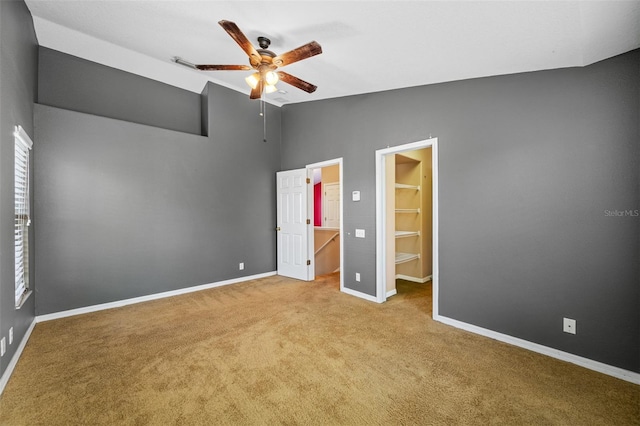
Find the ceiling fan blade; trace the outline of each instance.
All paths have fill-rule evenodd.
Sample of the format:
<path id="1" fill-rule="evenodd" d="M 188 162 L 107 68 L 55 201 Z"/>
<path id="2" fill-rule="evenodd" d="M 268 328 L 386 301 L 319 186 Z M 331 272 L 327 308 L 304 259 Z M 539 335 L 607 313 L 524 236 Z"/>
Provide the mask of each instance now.
<path id="1" fill-rule="evenodd" d="M 258 99 L 261 97 L 263 89 L 264 84 L 262 80 L 260 80 L 256 86 L 256 87 L 252 89 L 250 95 L 250 99 Z"/>
<path id="2" fill-rule="evenodd" d="M 311 42 L 292 50 L 281 55 L 276 56 L 273 60 L 274 64 L 279 67 L 294 63 L 299 61 L 322 53 L 322 49 L 320 45 L 315 41 Z"/>
<path id="3" fill-rule="evenodd" d="M 209 71 L 230 70 L 252 70 L 251 66 L 245 65 L 195 65 L 195 68 L 205 71 Z"/>
<path id="4" fill-rule="evenodd" d="M 279 70 L 278 75 L 280 80 L 284 82 L 300 89 L 308 93 L 313 93 L 318 87 L 301 79 L 285 72 Z"/>
<path id="5" fill-rule="evenodd" d="M 248 39 L 234 22 L 224 20 L 218 22 L 225 30 L 238 44 L 249 57 L 251 64 L 256 66 L 260 64 L 262 60 L 261 56 L 254 47 Z"/>

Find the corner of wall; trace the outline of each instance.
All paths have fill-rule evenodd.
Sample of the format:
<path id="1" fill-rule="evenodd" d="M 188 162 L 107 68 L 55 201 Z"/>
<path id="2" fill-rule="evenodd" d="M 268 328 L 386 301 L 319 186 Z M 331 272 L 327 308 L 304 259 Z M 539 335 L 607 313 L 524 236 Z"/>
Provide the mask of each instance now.
<path id="1" fill-rule="evenodd" d="M 202 91 L 200 96 L 201 106 L 201 136 L 209 136 L 209 87 L 211 83 L 207 83 L 204 87 Z"/>
<path id="2" fill-rule="evenodd" d="M 37 83 L 37 41 L 30 12 L 23 1 L 8 2 L 0 1 L 0 21 L 2 44 L 0 74 L 2 93 L 0 97 L 0 147 L 1 169 L 0 204 L 2 256 L 0 258 L 0 337 L 6 338 L 7 344 L 6 351 L 0 360 L 0 374 L 4 379 L 4 374 L 17 353 L 17 342 L 22 341 L 27 334 L 35 316 L 34 298 L 30 297 L 20 309 L 15 309 L 15 286 L 14 273 L 15 263 L 12 237 L 13 231 L 14 203 L 13 176 L 14 126 L 21 125 L 32 138 L 34 134 L 33 112 Z M 33 269 L 30 273 L 30 285 L 35 288 Z M 29 258 L 29 264 L 34 265 L 34 255 L 32 249 Z M 8 337 L 13 328 L 13 343 Z M 30 232 L 29 244 L 32 244 L 33 233 Z"/>

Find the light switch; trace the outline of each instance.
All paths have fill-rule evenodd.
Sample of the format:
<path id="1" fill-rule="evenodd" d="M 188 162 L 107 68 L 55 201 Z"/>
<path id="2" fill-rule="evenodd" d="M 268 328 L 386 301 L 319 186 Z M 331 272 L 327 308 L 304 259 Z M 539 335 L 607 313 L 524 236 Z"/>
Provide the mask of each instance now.
<path id="1" fill-rule="evenodd" d="M 365 238 L 365 230 L 363 229 L 356 229 L 355 232 L 355 237 L 358 238 Z"/>
<path id="2" fill-rule="evenodd" d="M 352 200 L 355 201 L 360 201 L 360 191 L 353 191 L 352 194 Z"/>

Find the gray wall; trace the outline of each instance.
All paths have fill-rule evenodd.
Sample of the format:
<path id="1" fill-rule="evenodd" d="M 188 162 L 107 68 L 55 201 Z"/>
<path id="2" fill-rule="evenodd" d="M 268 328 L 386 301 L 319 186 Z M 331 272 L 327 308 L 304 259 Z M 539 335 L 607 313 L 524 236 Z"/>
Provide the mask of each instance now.
<path id="1" fill-rule="evenodd" d="M 269 143 L 262 143 L 263 121 L 258 115 L 258 103 L 239 93 L 211 84 L 205 89 L 209 115 L 210 137 L 198 136 L 36 104 L 35 119 L 38 150 L 35 157 L 35 213 L 38 218 L 36 276 L 40 283 L 36 300 L 37 314 L 45 314 L 266 272 L 275 271 L 275 172 L 279 169 L 280 111 L 274 107 L 269 110 Z M 53 84 L 57 82 L 41 78 L 41 84 Z M 239 262 L 245 262 L 245 271 L 238 270 Z M 140 88 L 139 97 L 147 95 Z"/>
<path id="2" fill-rule="evenodd" d="M 76 111 L 174 130 L 201 135 L 200 95 L 149 79 L 46 48 L 40 47 L 38 76 L 39 84 L 38 103 Z"/>
<path id="3" fill-rule="evenodd" d="M 14 231 L 14 142 L 13 131 L 15 125 L 21 125 L 30 136 L 34 138 L 33 117 L 33 103 L 37 94 L 37 42 L 31 16 L 23 1 L 0 1 L 0 245 L 0 336 L 7 339 L 7 352 L 0 360 L 0 375 L 4 373 L 6 368 L 34 318 L 34 304 L 35 298 L 32 294 L 19 311 L 15 309 L 15 276 L 13 235 Z M 9 345 L 8 336 L 10 327 L 14 328 L 14 343 Z M 37 220 L 33 220 L 30 239 L 32 243 Z M 35 289 L 33 269 L 31 269 L 30 286 Z M 30 264 L 33 265 L 34 255 L 33 243 L 31 245 Z M 36 143 L 32 152 L 37 150 Z"/>
<path id="4" fill-rule="evenodd" d="M 586 67 L 486 78 L 285 106 L 283 110 L 282 168 L 288 170 L 331 158 L 344 157 L 344 194 L 360 189 L 362 202 L 345 201 L 345 250 L 345 287 L 375 295 L 375 150 L 438 136 L 440 155 L 440 306 L 441 315 L 640 373 L 640 295 L 639 291 L 640 217 L 607 217 L 605 210 L 640 209 L 640 128 L 640 51 L 636 51 Z M 576 318 L 578 335 L 562 333 L 562 317 Z M 366 229 L 367 239 L 354 239 L 355 227 Z M 355 272 L 361 272 L 362 282 L 354 282 Z"/>

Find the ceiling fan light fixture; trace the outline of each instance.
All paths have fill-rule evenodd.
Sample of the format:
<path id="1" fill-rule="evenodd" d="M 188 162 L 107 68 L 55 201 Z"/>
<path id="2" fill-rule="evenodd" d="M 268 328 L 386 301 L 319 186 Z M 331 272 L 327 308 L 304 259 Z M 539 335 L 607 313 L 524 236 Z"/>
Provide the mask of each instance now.
<path id="1" fill-rule="evenodd" d="M 269 71 L 264 74 L 265 81 L 267 85 L 274 86 L 279 81 L 279 77 L 277 73 L 273 71 Z"/>
<path id="2" fill-rule="evenodd" d="M 177 57 L 173 59 L 176 63 L 203 71 L 248 71 L 252 69 L 257 71 L 244 79 L 251 89 L 249 99 L 260 99 L 265 92 L 272 93 L 279 90 L 274 86 L 281 80 L 290 85 L 308 93 L 314 92 L 318 87 L 287 73 L 275 70 L 281 67 L 292 64 L 322 53 L 322 48 L 317 42 L 313 41 L 285 53 L 278 55 L 267 49 L 271 41 L 265 37 L 257 38 L 261 49 L 256 49 L 235 23 L 227 20 L 222 20 L 218 23 L 249 57 L 249 65 L 236 65 L 192 64 Z"/>
<path id="3" fill-rule="evenodd" d="M 259 73 L 255 73 L 245 78 L 246 83 L 254 90 L 257 86 L 260 80 L 260 75 Z"/>

